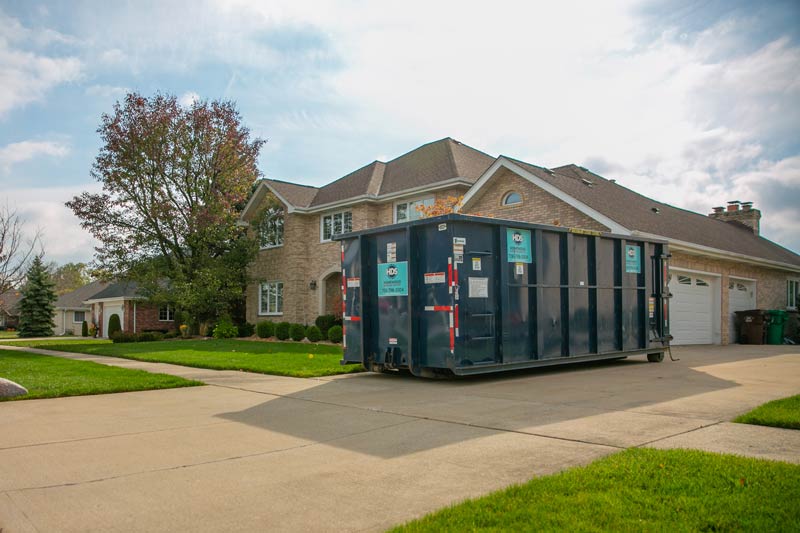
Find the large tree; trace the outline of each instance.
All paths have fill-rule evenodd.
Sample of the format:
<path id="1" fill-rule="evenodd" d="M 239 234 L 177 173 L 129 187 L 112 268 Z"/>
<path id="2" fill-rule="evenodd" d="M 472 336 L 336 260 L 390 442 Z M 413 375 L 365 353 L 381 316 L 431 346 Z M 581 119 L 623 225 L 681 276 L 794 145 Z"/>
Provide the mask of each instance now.
<path id="1" fill-rule="evenodd" d="M 175 303 L 199 319 L 210 318 L 229 310 L 236 300 L 241 299 L 246 281 L 246 265 L 253 258 L 257 245 L 238 224 L 239 214 L 258 175 L 257 158 L 264 141 L 251 137 L 233 103 L 224 101 L 197 101 L 189 107 L 182 107 L 175 96 L 159 94 L 148 98 L 132 92 L 108 114 L 104 114 L 98 131 L 102 140 L 102 146 L 93 166 L 91 176 L 102 184 L 103 192 L 98 194 L 85 192 L 66 203 L 100 244 L 95 250 L 95 264 L 109 276 L 138 280 L 153 300 Z"/>
<path id="2" fill-rule="evenodd" d="M 0 205 L 0 294 L 19 286 L 23 281 L 31 260 L 35 257 L 39 239 L 38 231 L 32 238 L 25 239 L 24 230 L 24 222 L 17 212 L 6 205 Z"/>
<path id="3" fill-rule="evenodd" d="M 53 320 L 54 312 L 54 305 L 57 297 L 54 289 L 55 285 L 40 257 L 36 256 L 26 274 L 26 282 L 21 291 L 21 298 L 19 302 L 19 337 L 31 337 L 52 336 L 55 325 Z"/>
<path id="4" fill-rule="evenodd" d="M 86 264 L 81 262 L 75 263 L 70 262 L 59 266 L 55 263 L 51 263 L 48 267 L 55 285 L 55 290 L 58 295 L 62 295 L 73 291 L 78 288 L 90 283 L 91 279 Z"/>

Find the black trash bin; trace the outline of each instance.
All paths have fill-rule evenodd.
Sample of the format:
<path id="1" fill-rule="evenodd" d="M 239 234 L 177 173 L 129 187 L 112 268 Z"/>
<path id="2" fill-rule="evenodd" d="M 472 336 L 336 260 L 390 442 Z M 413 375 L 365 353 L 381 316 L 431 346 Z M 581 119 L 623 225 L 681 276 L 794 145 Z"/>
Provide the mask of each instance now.
<path id="1" fill-rule="evenodd" d="M 739 311 L 735 313 L 737 318 L 738 336 L 740 344 L 764 344 L 765 340 L 766 318 L 764 310 L 757 309 L 753 310 Z"/>

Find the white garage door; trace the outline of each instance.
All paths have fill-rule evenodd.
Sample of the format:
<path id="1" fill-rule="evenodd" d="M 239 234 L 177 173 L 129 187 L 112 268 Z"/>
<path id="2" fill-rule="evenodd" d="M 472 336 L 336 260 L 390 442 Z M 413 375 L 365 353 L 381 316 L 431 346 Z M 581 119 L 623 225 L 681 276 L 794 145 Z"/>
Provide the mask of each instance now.
<path id="1" fill-rule="evenodd" d="M 736 338 L 735 319 L 735 311 L 740 311 L 756 309 L 755 290 L 755 282 L 749 281 L 733 279 L 729 281 L 728 289 L 729 293 L 729 342 L 738 342 L 738 338 Z"/>
<path id="2" fill-rule="evenodd" d="M 102 333 L 103 338 L 108 336 L 108 326 L 111 314 L 117 314 L 120 319 L 120 324 L 124 324 L 123 316 L 123 312 L 122 305 L 105 305 L 103 311 L 103 321 L 104 321 Z"/>
<path id="3" fill-rule="evenodd" d="M 673 272 L 670 276 L 669 287 L 673 297 L 670 301 L 670 333 L 674 336 L 673 344 L 711 344 L 713 340 L 713 317 L 712 310 L 713 294 L 710 278 L 687 273 L 683 274 Z"/>

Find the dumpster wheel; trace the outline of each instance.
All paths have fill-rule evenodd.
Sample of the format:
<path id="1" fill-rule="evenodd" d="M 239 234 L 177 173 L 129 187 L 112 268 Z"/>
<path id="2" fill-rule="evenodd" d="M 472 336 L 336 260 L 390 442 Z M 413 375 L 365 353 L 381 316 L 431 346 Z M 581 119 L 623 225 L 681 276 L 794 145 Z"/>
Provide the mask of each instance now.
<path id="1" fill-rule="evenodd" d="M 647 358 L 649 362 L 658 363 L 662 362 L 664 358 L 664 353 L 662 352 L 656 352 L 658 353 L 653 353 L 647 354 Z"/>

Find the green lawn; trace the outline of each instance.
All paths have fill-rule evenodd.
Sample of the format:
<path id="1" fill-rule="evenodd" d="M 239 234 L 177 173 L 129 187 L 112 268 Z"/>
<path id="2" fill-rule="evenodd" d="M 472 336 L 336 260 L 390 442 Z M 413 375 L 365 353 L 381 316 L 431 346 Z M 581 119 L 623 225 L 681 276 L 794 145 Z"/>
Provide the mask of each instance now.
<path id="1" fill-rule="evenodd" d="M 269 374 L 298 377 L 315 377 L 357 372 L 363 369 L 360 365 L 341 366 L 342 349 L 338 346 L 322 344 L 244 341 L 240 340 L 173 340 L 154 342 L 114 344 L 106 340 L 80 339 L 76 340 L 16 341 L 13 345 L 119 357 L 151 362 L 162 362 L 194 367 L 222 370 L 241 370 Z"/>
<path id="2" fill-rule="evenodd" d="M 15 331 L 11 331 L 3 330 L 1 331 L 0 332 L 0 339 L 12 339 L 17 338 L 19 332 Z"/>
<path id="3" fill-rule="evenodd" d="M 753 410 L 734 419 L 734 422 L 757 425 L 777 427 L 791 429 L 800 429 L 800 395 L 796 395 L 789 397 L 772 401 L 762 405 Z"/>
<path id="4" fill-rule="evenodd" d="M 179 377 L 136 370 L 113 367 L 86 361 L 78 361 L 43 355 L 16 351 L 0 350 L 0 376 L 20 384 L 28 389 L 29 394 L 4 400 L 18 400 L 113 393 L 204 385 L 200 382 L 187 380 Z"/>
<path id="5" fill-rule="evenodd" d="M 442 510 L 400 527 L 394 531 L 671 531 L 799 531 L 800 525 L 800 465 L 688 450 L 631 449 L 603 459 L 587 466 L 544 477 Z"/>

